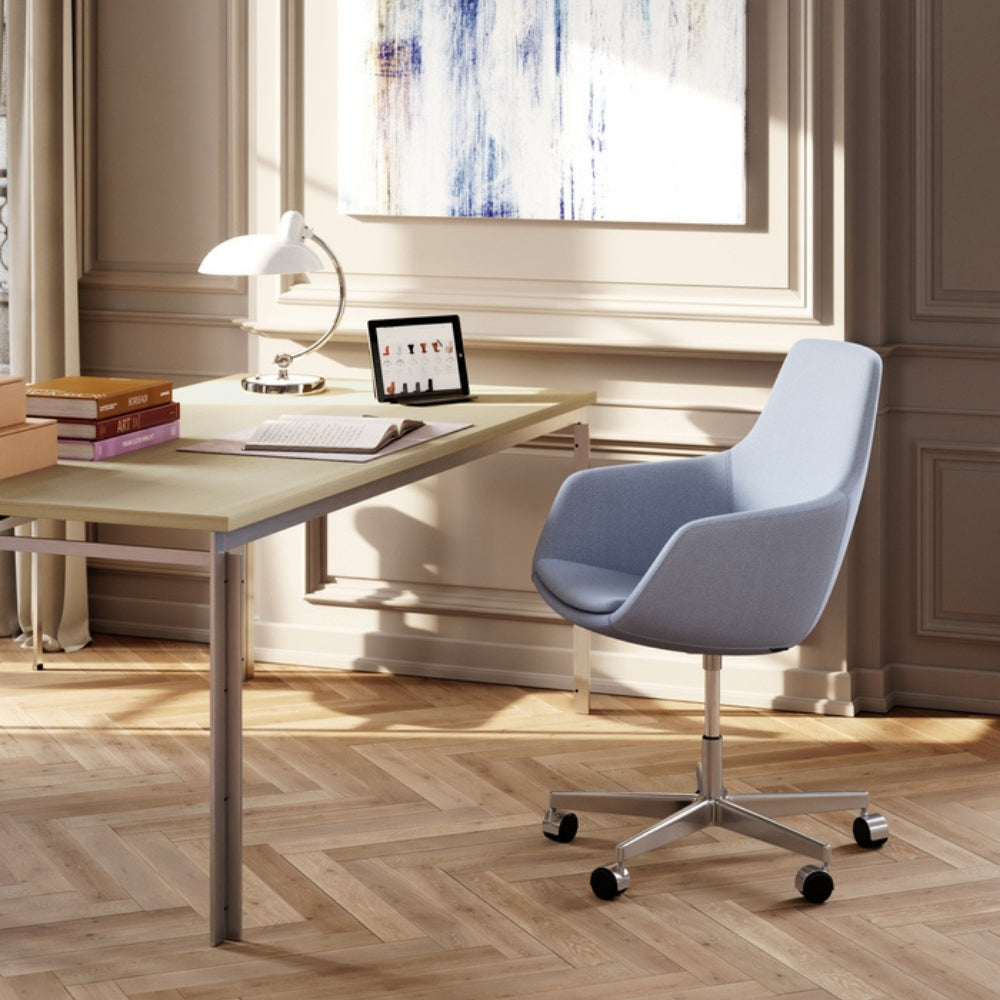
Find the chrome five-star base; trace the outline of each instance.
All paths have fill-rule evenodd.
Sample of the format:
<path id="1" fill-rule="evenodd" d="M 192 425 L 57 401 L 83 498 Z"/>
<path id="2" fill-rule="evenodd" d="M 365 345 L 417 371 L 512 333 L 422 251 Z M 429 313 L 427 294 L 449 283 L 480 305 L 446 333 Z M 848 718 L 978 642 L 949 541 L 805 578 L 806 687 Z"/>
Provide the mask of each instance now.
<path id="1" fill-rule="evenodd" d="M 880 814 L 868 814 L 869 793 L 856 791 L 728 794 L 722 782 L 722 739 L 719 729 L 721 656 L 707 655 L 703 657 L 705 673 L 705 734 L 702 741 L 702 760 L 697 769 L 697 791 L 689 794 L 655 793 L 551 792 L 542 828 L 548 838 L 566 843 L 574 839 L 579 825 L 573 810 L 653 817 L 661 821 L 617 845 L 614 864 L 596 869 L 591 876 L 591 889 L 600 899 L 612 899 L 629 888 L 630 878 L 626 863 L 636 856 L 668 844 L 707 827 L 716 826 L 810 857 L 820 864 L 805 865 L 796 876 L 796 888 L 810 902 L 823 903 L 833 891 L 833 881 L 829 873 L 832 846 L 774 821 L 773 817 L 853 809 L 861 810 L 852 830 L 859 847 L 880 848 L 888 838 L 887 822 Z"/>

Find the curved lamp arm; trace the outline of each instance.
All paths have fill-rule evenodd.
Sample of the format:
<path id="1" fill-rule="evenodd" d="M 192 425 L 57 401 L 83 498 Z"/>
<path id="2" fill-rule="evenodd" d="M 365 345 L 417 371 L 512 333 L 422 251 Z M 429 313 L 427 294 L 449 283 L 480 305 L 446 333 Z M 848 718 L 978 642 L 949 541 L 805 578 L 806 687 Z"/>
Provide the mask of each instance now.
<path id="1" fill-rule="evenodd" d="M 346 285 L 344 273 L 341 264 L 329 246 L 307 225 L 303 225 L 301 234 L 303 239 L 312 239 L 325 253 L 332 264 L 338 280 L 339 300 L 336 315 L 328 328 L 314 343 L 294 353 L 282 352 L 276 355 L 273 360 L 279 369 L 279 377 L 288 378 L 288 368 L 293 360 L 309 354 L 326 344 L 340 324 L 346 308 Z"/>

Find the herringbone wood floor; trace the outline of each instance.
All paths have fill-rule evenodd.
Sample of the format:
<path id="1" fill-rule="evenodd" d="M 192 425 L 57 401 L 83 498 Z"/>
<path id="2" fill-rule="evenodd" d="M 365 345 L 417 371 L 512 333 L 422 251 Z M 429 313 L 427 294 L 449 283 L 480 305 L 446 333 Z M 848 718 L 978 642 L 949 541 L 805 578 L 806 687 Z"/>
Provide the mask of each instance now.
<path id="1" fill-rule="evenodd" d="M 5 641 L 0 655 L 0 999 L 189 1000 L 525 997 L 708 1000 L 994 999 L 1000 983 L 1000 720 L 905 710 L 886 717 L 835 719 L 734 709 L 724 712 L 729 790 L 866 787 L 891 824 L 891 841 L 879 852 L 855 847 L 849 814 L 796 818 L 791 823 L 833 842 L 836 892 L 822 907 L 806 903 L 794 892 L 793 877 L 803 859 L 721 831 L 704 832 L 634 862 L 629 893 L 610 903 L 598 902 L 587 888 L 590 869 L 612 861 L 614 842 L 645 825 L 642 820 L 583 815 L 578 840 L 564 846 L 543 839 L 539 823 L 548 788 L 690 789 L 701 726 L 700 706 L 597 696 L 592 717 L 575 716 L 565 693 L 265 666 L 245 688 L 246 940 L 210 949 L 207 926 L 207 656 L 201 646 L 100 637 L 93 647 L 30 672 L 25 655 Z"/>

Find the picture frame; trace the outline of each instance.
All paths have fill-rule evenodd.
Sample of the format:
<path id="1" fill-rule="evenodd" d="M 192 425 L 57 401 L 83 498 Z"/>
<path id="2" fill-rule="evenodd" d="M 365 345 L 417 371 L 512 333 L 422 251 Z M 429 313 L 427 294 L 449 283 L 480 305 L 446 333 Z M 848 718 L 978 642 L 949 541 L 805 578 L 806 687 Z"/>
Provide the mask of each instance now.
<path id="1" fill-rule="evenodd" d="M 418 405 L 466 400 L 470 398 L 468 377 L 459 315 L 450 314 L 418 317 L 368 320 L 368 330 L 375 394 L 379 401 Z"/>
<path id="2" fill-rule="evenodd" d="M 338 203 L 342 215 L 425 218 L 491 218 L 620 223 L 745 225 L 747 210 L 747 0 L 673 0 L 669 3 L 547 0 L 510 4 L 441 0 L 431 4 L 354 0 L 338 4 Z"/>

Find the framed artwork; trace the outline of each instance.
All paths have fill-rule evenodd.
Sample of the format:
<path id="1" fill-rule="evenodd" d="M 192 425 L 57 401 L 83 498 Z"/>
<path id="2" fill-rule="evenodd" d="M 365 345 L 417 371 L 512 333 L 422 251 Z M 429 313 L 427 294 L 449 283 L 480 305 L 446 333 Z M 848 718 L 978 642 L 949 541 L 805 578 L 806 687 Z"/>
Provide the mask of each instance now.
<path id="1" fill-rule="evenodd" d="M 415 403 L 434 403 L 458 401 L 469 398 L 469 386 L 459 317 L 455 315 L 368 320 L 368 329 L 376 399 L 386 402 Z"/>
<path id="2" fill-rule="evenodd" d="M 341 212 L 356 215 L 496 218 L 739 225 L 745 221 L 746 90 L 746 0 L 512 0 L 490 3 L 447 0 L 352 0 L 339 4 L 339 195 Z"/>

